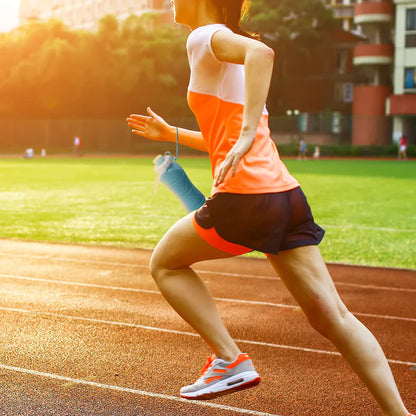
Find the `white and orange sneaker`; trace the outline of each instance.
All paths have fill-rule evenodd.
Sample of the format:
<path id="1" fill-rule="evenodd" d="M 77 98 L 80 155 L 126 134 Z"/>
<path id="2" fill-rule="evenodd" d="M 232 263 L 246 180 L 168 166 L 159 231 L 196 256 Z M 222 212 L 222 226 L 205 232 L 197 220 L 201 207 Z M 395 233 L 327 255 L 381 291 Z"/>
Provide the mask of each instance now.
<path id="1" fill-rule="evenodd" d="M 201 376 L 194 384 L 183 387 L 180 391 L 181 396 L 187 399 L 198 400 L 205 400 L 253 387 L 259 384 L 261 379 L 259 375 L 256 371 L 250 358 L 247 353 L 240 353 L 233 362 L 228 362 L 218 358 L 214 355 L 208 358 L 207 363 L 201 371 Z"/>

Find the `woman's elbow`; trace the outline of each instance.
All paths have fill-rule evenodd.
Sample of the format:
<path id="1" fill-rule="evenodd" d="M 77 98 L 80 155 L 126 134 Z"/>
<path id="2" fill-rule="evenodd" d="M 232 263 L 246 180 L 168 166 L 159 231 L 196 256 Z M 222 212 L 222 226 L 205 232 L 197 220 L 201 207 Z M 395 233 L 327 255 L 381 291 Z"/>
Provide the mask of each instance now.
<path id="1" fill-rule="evenodd" d="M 273 49 L 265 45 L 265 54 L 268 60 L 274 62 L 275 58 L 275 53 Z"/>
<path id="2" fill-rule="evenodd" d="M 265 64 L 269 64 L 273 65 L 275 58 L 275 53 L 273 49 L 264 44 L 261 44 L 256 47 L 255 51 L 253 51 L 257 61 L 262 60 Z"/>

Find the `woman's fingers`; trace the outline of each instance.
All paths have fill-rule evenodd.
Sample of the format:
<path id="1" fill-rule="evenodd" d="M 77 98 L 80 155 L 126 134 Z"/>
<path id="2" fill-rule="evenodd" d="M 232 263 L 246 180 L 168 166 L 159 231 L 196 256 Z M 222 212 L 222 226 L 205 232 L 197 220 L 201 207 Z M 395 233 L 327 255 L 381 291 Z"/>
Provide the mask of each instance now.
<path id="1" fill-rule="evenodd" d="M 158 116 L 150 107 L 146 107 L 148 108 L 146 109 L 148 114 L 150 115 L 148 116 L 154 117 L 158 117 Z"/>
<path id="2" fill-rule="evenodd" d="M 128 118 L 127 120 L 128 124 L 131 124 L 139 126 L 145 126 L 147 123 L 147 121 L 136 120 L 131 118 Z"/>
<path id="3" fill-rule="evenodd" d="M 241 158 L 235 155 L 231 157 L 227 156 L 227 157 L 221 165 L 216 178 L 215 180 L 215 184 L 216 186 L 223 182 L 226 176 L 230 169 L 231 169 L 231 177 L 235 176 L 237 170 L 238 164 Z"/>
<path id="4" fill-rule="evenodd" d="M 145 130 L 145 126 L 134 123 L 128 122 L 128 126 L 132 128 L 132 129 L 137 131 L 144 132 Z"/>
<path id="5" fill-rule="evenodd" d="M 147 107 L 147 112 L 151 119 L 152 118 L 156 120 L 163 121 L 164 121 L 163 118 L 156 113 L 149 107 Z"/>
<path id="6" fill-rule="evenodd" d="M 128 126 L 132 128 L 132 132 L 139 135 L 151 140 L 163 140 L 167 132 L 168 124 L 148 106 L 147 111 L 148 115 L 135 114 L 131 114 L 127 119 Z"/>
<path id="7" fill-rule="evenodd" d="M 225 177 L 229 170 L 231 166 L 227 163 L 224 162 L 219 170 L 217 177 L 215 181 L 215 185 L 217 186 L 223 182 L 225 178 Z"/>
<path id="8" fill-rule="evenodd" d="M 241 136 L 227 155 L 220 168 L 218 172 L 217 178 L 215 182 L 216 185 L 220 184 L 225 178 L 231 168 L 231 176 L 234 177 L 237 171 L 238 165 L 243 157 L 248 153 L 252 146 L 255 136 Z"/>
<path id="9" fill-rule="evenodd" d="M 147 124 L 151 121 L 151 117 L 139 115 L 129 115 L 131 116 L 127 118 L 128 125 L 135 128 L 138 127 L 145 128 Z"/>
<path id="10" fill-rule="evenodd" d="M 137 118 L 129 117 L 128 119 L 127 117 L 127 122 L 132 124 L 141 125 L 139 126 L 144 126 L 151 121 L 150 117 L 146 118 Z"/>
<path id="11" fill-rule="evenodd" d="M 137 114 L 132 114 L 129 116 L 129 120 L 130 119 L 137 121 L 145 121 L 151 118 L 151 117 L 143 115 Z"/>
<path id="12" fill-rule="evenodd" d="M 128 119 L 127 117 L 127 122 L 128 126 L 132 128 L 132 133 L 142 136 L 146 137 L 146 125 L 147 121 L 142 119 L 143 118 L 135 118 L 129 117 Z"/>

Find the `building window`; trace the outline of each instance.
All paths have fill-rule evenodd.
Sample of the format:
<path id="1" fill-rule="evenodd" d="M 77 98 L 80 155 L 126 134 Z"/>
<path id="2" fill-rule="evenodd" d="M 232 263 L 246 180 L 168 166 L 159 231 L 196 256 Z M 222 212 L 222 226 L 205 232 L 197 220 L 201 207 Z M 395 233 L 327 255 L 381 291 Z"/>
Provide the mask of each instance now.
<path id="1" fill-rule="evenodd" d="M 414 9 L 407 9 L 406 12 L 406 31 L 416 31 L 416 8 Z"/>
<path id="2" fill-rule="evenodd" d="M 336 69 L 338 74 L 345 74 L 347 70 L 348 55 L 348 51 L 344 49 L 341 49 L 336 52 Z"/>
<path id="3" fill-rule="evenodd" d="M 405 90 L 416 90 L 416 68 L 405 68 L 405 73 L 404 86 Z"/>
<path id="4" fill-rule="evenodd" d="M 406 41 L 405 46 L 408 48 L 415 48 L 416 46 L 416 34 L 407 34 L 406 37 Z"/>
<path id="5" fill-rule="evenodd" d="M 406 12 L 406 31 L 405 46 L 409 48 L 415 48 L 416 46 L 416 8 L 411 8 L 413 9 L 407 9 Z"/>
<path id="6" fill-rule="evenodd" d="M 347 82 L 339 82 L 335 84 L 335 101 L 338 103 L 348 103 L 348 104 L 353 102 L 353 83 Z"/>

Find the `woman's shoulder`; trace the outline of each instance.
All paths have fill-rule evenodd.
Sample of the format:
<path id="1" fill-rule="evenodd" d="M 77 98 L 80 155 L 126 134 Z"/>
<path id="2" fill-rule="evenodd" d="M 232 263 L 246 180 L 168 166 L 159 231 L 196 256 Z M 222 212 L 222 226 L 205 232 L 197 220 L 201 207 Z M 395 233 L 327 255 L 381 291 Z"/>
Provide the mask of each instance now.
<path id="1" fill-rule="evenodd" d="M 216 24 L 211 24 L 198 27 L 191 32 L 188 37 L 188 44 L 192 43 L 190 44 L 202 42 L 209 40 L 217 32 L 223 30 L 227 31 L 232 32 L 225 24 L 215 23 Z"/>
<path id="2" fill-rule="evenodd" d="M 201 26 L 193 30 L 188 37 L 186 45 L 191 64 L 192 65 L 198 62 L 203 62 L 207 63 L 207 60 L 215 62 L 217 65 L 219 62 L 213 52 L 211 44 L 212 36 L 219 31 L 227 31 L 232 32 L 226 25 L 222 24 L 208 24 L 210 25 Z"/>

